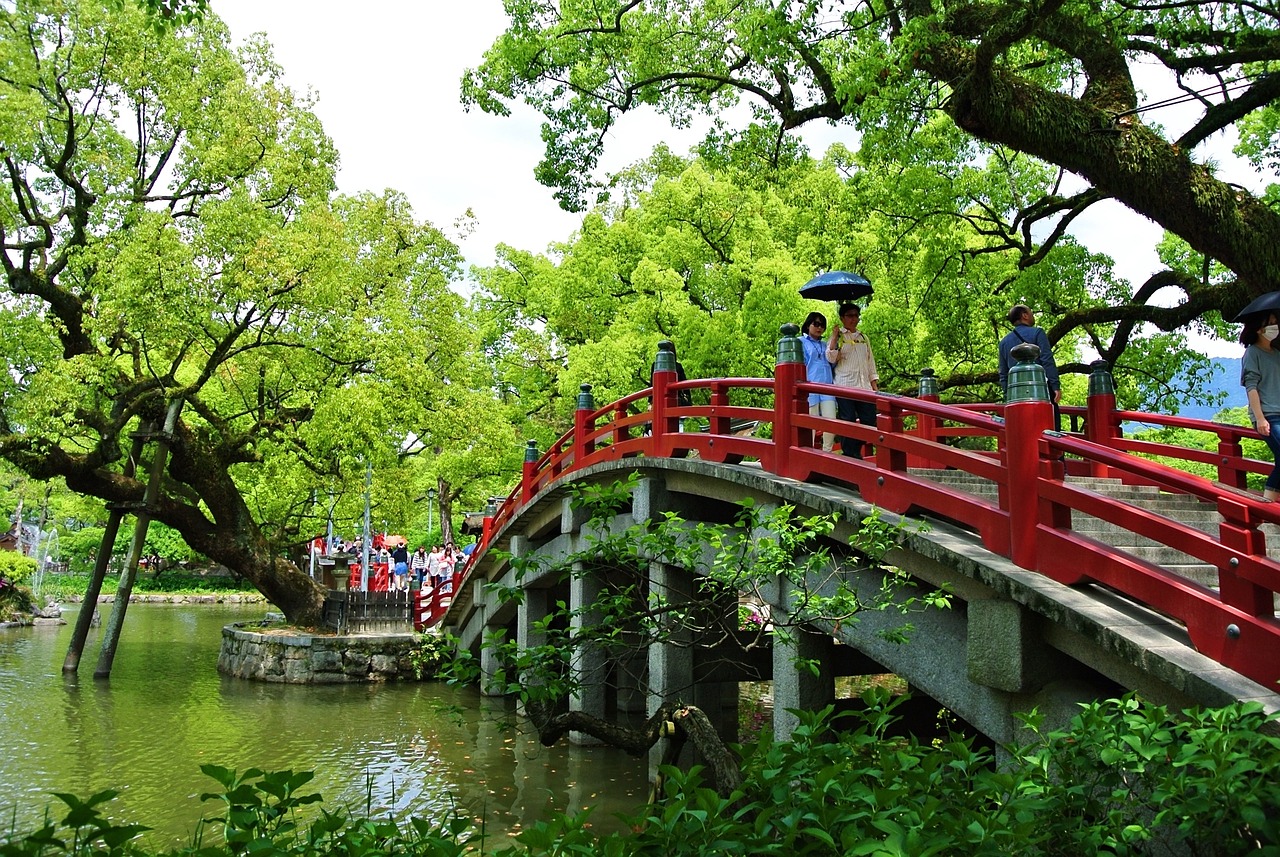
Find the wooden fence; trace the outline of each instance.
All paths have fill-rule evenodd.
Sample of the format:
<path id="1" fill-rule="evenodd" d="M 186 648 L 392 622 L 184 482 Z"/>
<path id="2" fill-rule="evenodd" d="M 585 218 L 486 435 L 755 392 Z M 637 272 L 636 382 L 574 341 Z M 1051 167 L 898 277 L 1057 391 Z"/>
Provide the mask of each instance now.
<path id="1" fill-rule="evenodd" d="M 384 633 L 413 632 L 413 619 L 410 607 L 416 592 L 402 591 L 364 592 L 360 591 L 331 591 L 326 595 L 323 622 L 339 634 Z"/>

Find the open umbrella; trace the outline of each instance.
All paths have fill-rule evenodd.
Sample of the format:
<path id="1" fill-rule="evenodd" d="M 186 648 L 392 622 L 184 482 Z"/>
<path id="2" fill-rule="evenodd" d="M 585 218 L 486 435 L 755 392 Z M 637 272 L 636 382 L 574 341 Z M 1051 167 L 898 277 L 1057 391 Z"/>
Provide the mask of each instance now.
<path id="1" fill-rule="evenodd" d="M 1234 321 L 1239 322 L 1244 321 L 1246 317 L 1257 314 L 1274 312 L 1280 315 L 1280 291 L 1274 291 L 1262 295 L 1252 301 L 1236 315 Z"/>
<path id="2" fill-rule="evenodd" d="M 799 294 L 806 299 L 825 300 L 852 300 L 872 295 L 873 288 L 869 280 L 857 273 L 842 271 L 831 271 L 816 276 L 799 289 Z"/>

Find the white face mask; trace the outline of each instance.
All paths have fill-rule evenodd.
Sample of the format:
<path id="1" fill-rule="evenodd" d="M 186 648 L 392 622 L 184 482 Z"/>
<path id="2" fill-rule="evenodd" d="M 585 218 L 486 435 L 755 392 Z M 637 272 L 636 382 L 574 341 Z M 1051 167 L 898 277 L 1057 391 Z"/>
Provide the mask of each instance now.
<path id="1" fill-rule="evenodd" d="M 1280 326 L 1276 325 L 1268 325 L 1260 329 L 1260 334 L 1269 342 L 1275 340 L 1280 334 Z"/>

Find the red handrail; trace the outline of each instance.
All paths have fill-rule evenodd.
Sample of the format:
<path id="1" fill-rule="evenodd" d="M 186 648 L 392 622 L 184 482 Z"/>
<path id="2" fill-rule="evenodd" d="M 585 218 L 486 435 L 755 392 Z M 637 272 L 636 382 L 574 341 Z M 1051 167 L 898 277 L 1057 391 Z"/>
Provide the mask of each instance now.
<path id="1" fill-rule="evenodd" d="M 674 372 L 655 372 L 654 385 L 599 408 L 577 410 L 574 427 L 525 469 L 525 485 L 514 490 L 487 525 L 467 570 L 522 507 L 563 476 L 599 462 L 631 456 L 683 457 L 693 453 L 710 462 L 734 463 L 753 458 L 766 471 L 802 481 L 818 476 L 856 488 L 867 502 L 894 513 L 930 512 L 974 529 L 988 549 L 1065 584 L 1095 580 L 1184 623 L 1197 650 L 1267 687 L 1280 681 L 1280 627 L 1272 606 L 1280 584 L 1280 563 L 1267 558 L 1261 524 L 1280 522 L 1278 508 L 1242 491 L 1245 473 L 1269 472 L 1271 464 L 1242 457 L 1240 441 L 1251 434 L 1249 429 L 1174 416 L 1115 410 L 1113 394 L 1091 395 L 1088 409 L 1064 408 L 1085 421 L 1082 435 L 1054 432 L 1049 403 L 946 405 L 937 401 L 805 382 L 803 364 L 780 362 L 776 378 L 723 378 L 676 381 Z M 1110 476 L 1211 502 L 1224 519 L 1216 537 L 1140 507 L 1064 481 L 1064 454 L 1071 473 Z M 1070 529 L 1072 510 L 1098 517 L 1165 544 L 1218 569 L 1218 591 Z M 1125 422 L 1143 422 L 1218 434 L 1217 453 L 1131 440 L 1119 432 Z M 878 422 L 872 427 L 808 414 L 808 394 L 823 393 L 876 403 Z M 907 469 L 946 468 L 979 476 L 998 487 L 995 499 L 944 485 Z M 872 451 L 864 461 L 822 451 L 816 440 L 824 431 L 864 441 Z M 1215 482 L 1139 457 L 1134 452 L 1217 466 L 1220 480 Z M 769 425 L 772 438 L 736 435 L 730 429 L 732 419 Z M 994 450 L 969 450 L 946 443 L 955 436 L 994 437 Z M 772 398 L 772 407 L 731 402 L 737 390 Z M 684 391 L 708 403 L 679 406 L 677 393 Z M 704 431 L 679 431 L 688 418 L 707 423 Z"/>

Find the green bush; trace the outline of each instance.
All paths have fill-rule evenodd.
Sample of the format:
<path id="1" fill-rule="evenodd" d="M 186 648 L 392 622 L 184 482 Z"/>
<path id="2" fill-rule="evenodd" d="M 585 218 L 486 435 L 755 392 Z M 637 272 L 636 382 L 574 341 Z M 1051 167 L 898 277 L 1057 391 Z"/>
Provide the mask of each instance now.
<path id="1" fill-rule="evenodd" d="M 37 564 L 35 560 L 15 551 L 2 550 L 0 554 L 0 577 L 8 580 L 17 585 L 29 586 L 37 568 Z"/>
<path id="2" fill-rule="evenodd" d="M 448 676 L 458 645 L 456 638 L 436 632 L 423 632 L 418 635 L 417 645 L 407 653 L 415 678 L 420 680 L 425 677 L 442 679 Z"/>
<path id="3" fill-rule="evenodd" d="M 865 710 L 833 717 L 831 709 L 801 716 L 801 724 L 788 744 L 765 740 L 743 751 L 744 788 L 727 798 L 702 785 L 699 770 L 663 769 L 658 801 L 630 820 L 630 831 L 601 836 L 591 829 L 589 815 L 553 816 L 519 833 L 516 846 L 486 853 L 537 855 L 798 855 L 889 857 L 893 855 L 1015 855 L 1021 857 L 1182 854 L 1210 857 L 1280 854 L 1279 739 L 1263 731 L 1276 725 L 1255 702 L 1178 714 L 1128 698 L 1085 705 L 1066 731 L 1043 732 L 1035 714 L 1025 719 L 1036 741 L 1008 750 L 1008 759 L 997 768 L 990 752 L 959 736 L 931 745 L 887 734 L 901 700 L 875 688 L 864 695 Z M 484 852 L 484 838 L 460 812 L 438 823 L 418 818 L 403 827 L 392 821 L 355 818 L 322 809 L 318 795 L 300 793 L 311 773 L 234 771 L 207 764 L 201 769 L 220 783 L 222 792 L 201 796 L 223 807 L 205 826 L 221 834 L 221 844 L 196 843 L 169 855 L 455 855 Z M 85 801 L 58 794 L 69 810 L 62 820 L 30 833 L 0 837 L 0 857 L 51 857 L 55 855 L 147 855 L 135 840 L 146 827 L 110 822 L 99 808 L 116 795 L 105 791 Z"/>

